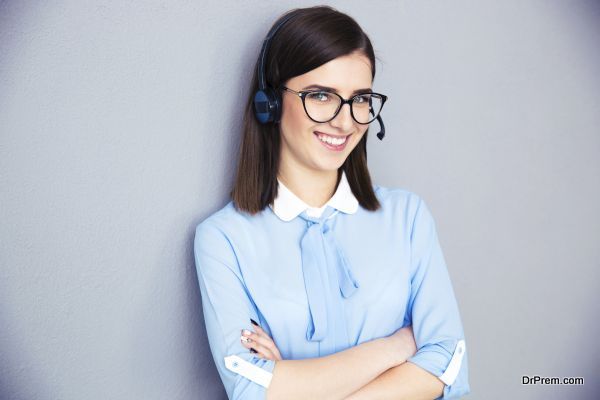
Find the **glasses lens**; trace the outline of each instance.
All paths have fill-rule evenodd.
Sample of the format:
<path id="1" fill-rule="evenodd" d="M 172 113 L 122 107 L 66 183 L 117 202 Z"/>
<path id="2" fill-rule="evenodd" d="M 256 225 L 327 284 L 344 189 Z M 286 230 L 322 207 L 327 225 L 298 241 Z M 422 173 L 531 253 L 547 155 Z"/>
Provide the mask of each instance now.
<path id="1" fill-rule="evenodd" d="M 383 100 L 381 96 L 377 94 L 368 93 L 366 94 L 362 94 L 355 97 L 352 103 L 352 108 L 354 116 L 357 122 L 364 124 L 372 122 L 378 115 L 383 105 Z"/>
<path id="2" fill-rule="evenodd" d="M 307 94 L 305 98 L 305 103 L 306 111 L 310 118 L 319 122 L 326 122 L 332 119 L 340 106 L 341 102 L 340 98 L 334 94 L 322 91 L 320 92 L 312 92 Z"/>

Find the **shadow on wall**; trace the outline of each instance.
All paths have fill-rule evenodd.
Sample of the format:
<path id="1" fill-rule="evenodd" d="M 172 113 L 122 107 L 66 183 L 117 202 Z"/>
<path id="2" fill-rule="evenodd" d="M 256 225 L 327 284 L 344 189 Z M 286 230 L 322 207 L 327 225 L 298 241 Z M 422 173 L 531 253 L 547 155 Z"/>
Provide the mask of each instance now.
<path id="1" fill-rule="evenodd" d="M 29 349 L 20 339 L 21 337 L 17 331 L 11 328 L 11 322 L 3 315 L 1 305 L 0 308 L 0 326 L 2 329 L 0 332 L 0 400 L 23 399 L 50 400 L 49 393 L 49 386 L 43 381 L 42 377 L 48 371 L 40 371 L 45 367 L 39 365 L 35 354 L 31 354 Z M 17 385 L 20 382 L 28 382 L 27 386 Z M 6 304 L 8 303 L 0 300 L 0 304 Z"/>
<path id="2" fill-rule="evenodd" d="M 136 398 L 153 398 L 158 393 L 172 392 L 174 398 L 187 398 L 227 400 L 226 393 L 219 376 L 209 346 L 202 308 L 201 297 L 195 265 L 193 246 L 196 225 L 201 221 L 191 223 L 186 232 L 181 233 L 181 221 L 172 221 L 172 226 L 165 234 L 166 242 L 158 257 L 153 261 L 155 265 L 149 266 L 144 278 L 147 290 L 135 306 L 136 321 L 131 322 L 131 364 L 128 369 L 134 374 L 132 384 Z M 173 288 L 179 288 L 179 293 L 166 293 Z"/>

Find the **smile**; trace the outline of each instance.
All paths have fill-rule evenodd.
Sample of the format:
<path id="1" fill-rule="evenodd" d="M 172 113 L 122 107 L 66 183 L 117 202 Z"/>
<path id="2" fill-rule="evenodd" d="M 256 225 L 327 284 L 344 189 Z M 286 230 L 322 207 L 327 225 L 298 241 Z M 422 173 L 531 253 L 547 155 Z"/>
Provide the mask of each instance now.
<path id="1" fill-rule="evenodd" d="M 314 132 L 315 135 L 320 142 L 328 149 L 336 151 L 340 151 L 344 149 L 350 135 L 347 135 L 343 137 L 338 137 L 329 135 L 319 132 Z"/>

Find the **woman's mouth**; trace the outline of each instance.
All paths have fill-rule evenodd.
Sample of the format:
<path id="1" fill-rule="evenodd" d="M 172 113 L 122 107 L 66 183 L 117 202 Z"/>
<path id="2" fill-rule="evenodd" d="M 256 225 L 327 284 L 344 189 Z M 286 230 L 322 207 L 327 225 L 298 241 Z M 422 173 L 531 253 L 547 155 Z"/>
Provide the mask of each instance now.
<path id="1" fill-rule="evenodd" d="M 335 151 L 342 151 L 345 147 L 349 140 L 350 134 L 342 137 L 338 137 L 330 135 L 325 134 L 321 132 L 315 131 L 314 134 L 318 141 L 325 147 L 330 150 Z"/>

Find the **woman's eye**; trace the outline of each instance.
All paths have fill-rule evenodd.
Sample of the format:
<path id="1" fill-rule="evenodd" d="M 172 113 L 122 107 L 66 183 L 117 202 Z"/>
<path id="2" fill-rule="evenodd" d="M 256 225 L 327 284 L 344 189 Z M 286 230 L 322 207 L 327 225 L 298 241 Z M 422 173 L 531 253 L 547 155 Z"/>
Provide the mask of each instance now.
<path id="1" fill-rule="evenodd" d="M 307 98 L 312 101 L 318 103 L 326 103 L 331 101 L 331 97 L 330 93 L 326 92 L 313 92 L 308 94 Z"/>
<path id="2" fill-rule="evenodd" d="M 365 95 L 361 95 L 356 97 L 354 101 L 357 103 L 368 103 L 370 98 L 370 95 L 366 94 Z"/>
<path id="3" fill-rule="evenodd" d="M 329 100 L 329 93 L 325 92 L 320 92 L 315 94 L 315 98 L 321 102 L 325 102 Z"/>

